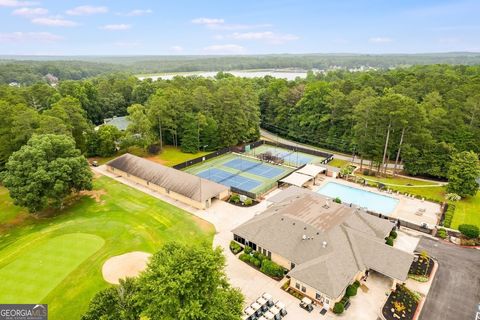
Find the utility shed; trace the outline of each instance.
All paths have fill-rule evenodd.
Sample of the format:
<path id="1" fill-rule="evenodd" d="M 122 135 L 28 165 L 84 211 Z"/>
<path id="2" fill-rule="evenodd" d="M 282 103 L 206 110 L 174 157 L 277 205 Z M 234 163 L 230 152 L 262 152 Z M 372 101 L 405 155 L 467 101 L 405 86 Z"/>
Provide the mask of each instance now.
<path id="1" fill-rule="evenodd" d="M 127 153 L 111 161 L 106 164 L 107 170 L 117 175 L 139 184 L 143 185 L 155 191 L 168 196 L 173 199 L 180 201 L 196 208 L 203 209 L 210 207 L 213 198 L 224 199 L 228 197 L 230 193 L 229 187 L 210 181 L 188 173 L 156 163 Z"/>

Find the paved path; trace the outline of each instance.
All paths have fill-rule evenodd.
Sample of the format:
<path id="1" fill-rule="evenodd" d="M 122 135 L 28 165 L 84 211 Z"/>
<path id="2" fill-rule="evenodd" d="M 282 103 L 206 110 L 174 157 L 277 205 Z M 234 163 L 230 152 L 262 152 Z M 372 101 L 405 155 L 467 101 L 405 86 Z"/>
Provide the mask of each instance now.
<path id="1" fill-rule="evenodd" d="M 476 320 L 475 316 L 480 302 L 480 250 L 475 249 L 463 248 L 444 242 L 422 237 L 417 249 L 419 251 L 425 250 L 433 257 L 437 259 L 439 267 L 428 295 L 421 315 L 419 320 Z"/>

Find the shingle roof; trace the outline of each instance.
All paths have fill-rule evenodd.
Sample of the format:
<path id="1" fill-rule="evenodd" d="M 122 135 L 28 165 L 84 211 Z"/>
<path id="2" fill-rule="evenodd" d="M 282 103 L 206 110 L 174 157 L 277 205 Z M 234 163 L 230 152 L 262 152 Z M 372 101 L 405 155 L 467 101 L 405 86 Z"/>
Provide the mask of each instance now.
<path id="1" fill-rule="evenodd" d="M 121 117 L 117 117 L 109 118 L 104 119 L 104 124 L 116 126 L 115 127 L 121 131 L 125 131 L 130 123 L 126 115 Z"/>
<path id="2" fill-rule="evenodd" d="M 386 245 L 384 238 L 392 229 L 394 224 L 387 220 L 378 218 L 358 209 L 328 201 L 325 197 L 305 189 L 291 187 L 269 200 L 275 202 L 266 210 L 232 231 L 232 232 L 293 262 L 296 266 L 289 274 L 293 277 L 334 298 L 338 297 L 350 282 L 357 272 L 370 268 L 390 277 L 403 281 L 406 277 L 413 258 L 411 254 L 404 252 Z"/>
<path id="3" fill-rule="evenodd" d="M 151 183 L 185 196 L 196 201 L 202 202 L 216 196 L 222 192 L 230 189 L 225 186 L 196 176 L 179 170 L 164 166 L 160 164 L 127 153 L 107 163 L 107 165 L 147 181 Z"/>

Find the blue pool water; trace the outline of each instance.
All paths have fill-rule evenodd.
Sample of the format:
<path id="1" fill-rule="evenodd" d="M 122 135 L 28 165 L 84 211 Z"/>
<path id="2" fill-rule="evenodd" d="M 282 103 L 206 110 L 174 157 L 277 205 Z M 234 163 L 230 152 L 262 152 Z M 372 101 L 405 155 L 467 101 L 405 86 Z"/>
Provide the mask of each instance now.
<path id="1" fill-rule="evenodd" d="M 318 193 L 331 198 L 339 197 L 341 201 L 345 203 L 350 203 L 362 207 L 367 207 L 371 211 L 387 215 L 393 212 L 399 202 L 399 200 L 392 197 L 375 193 L 357 188 L 344 185 L 333 182 L 329 182 L 316 191 Z"/>

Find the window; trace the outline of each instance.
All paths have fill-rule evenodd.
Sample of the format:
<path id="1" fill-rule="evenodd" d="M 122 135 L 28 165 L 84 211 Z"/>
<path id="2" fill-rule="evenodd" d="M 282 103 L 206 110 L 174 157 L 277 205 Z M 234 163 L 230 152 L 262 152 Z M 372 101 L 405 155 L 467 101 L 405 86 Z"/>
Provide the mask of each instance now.
<path id="1" fill-rule="evenodd" d="M 296 289 L 300 290 L 300 284 L 297 282 L 295 285 Z"/>
<path id="2" fill-rule="evenodd" d="M 316 300 L 317 300 L 321 301 L 322 299 L 322 295 L 321 294 L 317 292 L 316 294 L 316 298 L 315 296 Z"/>
<path id="3" fill-rule="evenodd" d="M 294 269 L 296 265 L 294 264 L 296 263 L 291 262 L 291 269 Z"/>
<path id="4" fill-rule="evenodd" d="M 267 255 L 270 260 L 271 258 L 271 252 L 270 251 L 266 252 L 269 253 Z"/>
<path id="5" fill-rule="evenodd" d="M 301 291 L 304 292 L 306 292 L 306 287 L 304 286 L 303 285 Z"/>
<path id="6" fill-rule="evenodd" d="M 330 301 L 328 300 L 330 299 L 325 298 L 325 302 L 324 300 L 325 304 L 327 304 L 328 305 Z"/>

